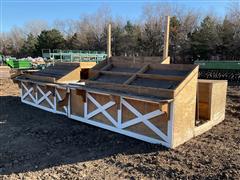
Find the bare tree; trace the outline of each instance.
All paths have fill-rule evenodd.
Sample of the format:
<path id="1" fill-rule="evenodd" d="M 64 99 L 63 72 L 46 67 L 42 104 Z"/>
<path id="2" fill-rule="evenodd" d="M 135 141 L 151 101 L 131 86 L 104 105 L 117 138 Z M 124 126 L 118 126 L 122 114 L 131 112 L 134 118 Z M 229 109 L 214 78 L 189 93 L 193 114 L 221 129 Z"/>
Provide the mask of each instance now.
<path id="1" fill-rule="evenodd" d="M 65 20 L 55 20 L 53 23 L 53 28 L 58 29 L 65 37 L 69 37 L 75 35 L 73 34 L 77 31 L 78 21 L 76 20 L 69 19 Z"/>
<path id="2" fill-rule="evenodd" d="M 31 33 L 34 36 L 36 36 L 40 34 L 42 30 L 47 30 L 48 28 L 48 23 L 46 21 L 42 20 L 33 20 L 28 22 L 24 25 L 23 30 L 26 36 L 27 35 Z"/>

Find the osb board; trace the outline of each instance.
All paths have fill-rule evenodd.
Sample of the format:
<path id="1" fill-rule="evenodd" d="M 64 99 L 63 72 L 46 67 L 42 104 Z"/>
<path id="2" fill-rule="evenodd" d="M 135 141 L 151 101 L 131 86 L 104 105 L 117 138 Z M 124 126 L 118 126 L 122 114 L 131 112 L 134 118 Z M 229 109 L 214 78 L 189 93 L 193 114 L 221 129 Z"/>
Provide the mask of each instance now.
<path id="1" fill-rule="evenodd" d="M 165 113 L 148 120 L 150 122 L 163 132 L 166 136 L 167 135 L 168 121 L 168 106 L 165 106 L 166 104 L 163 105 L 158 103 L 152 103 L 144 101 L 134 100 L 136 99 L 130 99 L 124 98 L 125 102 L 126 101 L 138 111 L 143 115 L 150 113 L 157 110 L 164 112 Z M 126 130 L 132 131 L 137 133 L 161 140 L 163 140 L 149 128 L 143 123 L 139 123 L 137 124 L 136 124 L 126 128 Z M 123 105 L 122 106 L 122 123 L 127 122 L 135 118 L 137 118 L 136 115 L 131 112 L 128 108 Z"/>
<path id="2" fill-rule="evenodd" d="M 109 62 L 108 60 L 104 60 L 102 61 L 98 64 L 97 64 L 92 68 L 90 69 L 97 70 L 98 70 L 106 66 Z"/>
<path id="3" fill-rule="evenodd" d="M 80 78 L 81 67 L 79 67 L 75 69 L 59 79 L 57 79 L 57 82 L 60 83 L 77 82 L 81 79 Z"/>
<path id="4" fill-rule="evenodd" d="M 225 116 L 226 97 L 227 89 L 227 81 L 222 81 L 218 83 L 214 83 L 212 86 L 212 91 L 211 108 L 211 119 L 218 122 L 219 120 L 223 120 Z"/>
<path id="5" fill-rule="evenodd" d="M 227 85 L 227 81 L 221 80 L 200 80 L 198 81 L 199 101 L 199 117 L 205 119 L 210 120 L 214 120 L 219 121 L 219 119 L 223 120 L 224 119 L 225 111 L 226 97 Z"/>
<path id="6" fill-rule="evenodd" d="M 198 81 L 198 86 L 199 98 L 199 102 L 204 102 L 209 103 L 211 99 L 210 100 L 211 94 L 211 88 L 212 84 L 208 83 L 203 83 Z"/>
<path id="7" fill-rule="evenodd" d="M 208 83 L 203 83 L 198 81 L 198 100 L 199 114 L 199 118 L 201 119 L 210 120 L 211 118 L 211 100 L 212 88 L 212 84 Z"/>
<path id="8" fill-rule="evenodd" d="M 59 94 L 62 100 L 65 100 L 63 99 L 68 98 L 66 97 L 67 93 L 67 90 L 65 89 L 56 88 L 56 90 Z M 56 104 L 57 102 L 56 109 L 56 110 L 61 112 L 65 112 L 64 107 L 65 106 L 59 106 L 60 102 L 60 101 L 57 97 L 57 94 L 55 94 L 56 99 L 57 99 Z"/>
<path id="9" fill-rule="evenodd" d="M 147 87 L 137 86 L 131 85 L 131 86 L 119 84 L 114 84 L 102 82 L 92 81 L 91 82 L 87 81 L 86 82 L 86 86 L 88 89 L 92 88 L 96 88 L 104 90 L 109 90 L 114 92 L 117 94 L 125 93 L 126 94 L 138 96 L 144 96 L 146 100 L 148 96 L 149 98 L 150 99 L 156 97 L 160 99 L 172 99 L 174 96 L 174 90 L 168 89 L 164 89 Z"/>
<path id="10" fill-rule="evenodd" d="M 162 64 L 170 64 L 170 57 L 168 56 L 167 58 L 162 61 Z"/>
<path id="11" fill-rule="evenodd" d="M 219 80 L 200 80 L 199 83 L 209 84 L 208 85 L 210 88 L 211 86 L 211 91 L 210 102 L 209 106 L 211 107 L 211 115 L 210 120 L 203 124 L 197 127 L 195 127 L 194 131 L 194 135 L 196 136 L 201 134 L 207 131 L 219 123 L 224 120 L 225 116 L 226 95 L 227 91 L 227 81 Z"/>
<path id="12" fill-rule="evenodd" d="M 111 96 L 107 95 L 91 93 L 88 93 L 102 106 L 111 101 L 112 101 Z M 109 119 L 102 113 L 98 113 L 98 114 L 90 118 L 91 119 L 95 121 L 103 123 L 109 125 L 113 126 L 113 125 Z M 116 104 L 111 107 L 105 110 L 110 114 L 117 124 L 117 104 Z M 88 114 L 92 112 L 97 109 L 96 105 L 88 99 L 87 102 L 87 110 Z"/>
<path id="13" fill-rule="evenodd" d="M 198 77 L 199 68 L 200 67 L 196 66 L 195 67 L 187 76 L 178 86 L 174 91 L 174 97 L 178 96 L 179 93 L 184 89 L 186 85 L 192 81 L 197 75 Z M 184 68 L 185 68 L 189 67 L 190 69 L 191 65 L 189 66 L 188 64 L 186 67 L 184 65 L 179 67 Z M 196 87 L 194 89 L 198 88 L 197 87 L 197 84 L 198 83 L 194 83 L 195 86 L 196 84 Z"/>
<path id="14" fill-rule="evenodd" d="M 195 74 L 189 81 L 182 90 L 175 98 L 173 104 L 173 133 L 172 146 L 173 148 L 185 142 L 190 139 L 194 136 L 195 120 L 196 103 L 197 83 L 198 74 Z"/>
<path id="15" fill-rule="evenodd" d="M 80 62 L 80 65 L 81 69 L 86 69 L 93 68 L 96 64 L 96 62 Z"/>
<path id="16" fill-rule="evenodd" d="M 143 123 L 142 122 L 137 124 L 124 129 L 125 130 L 133 132 L 138 134 L 147 136 L 153 138 L 163 141 L 165 141 L 160 137 L 153 131 L 147 126 Z"/>
<path id="17" fill-rule="evenodd" d="M 71 113 L 72 115 L 76 115 L 79 116 L 84 117 L 84 101 L 85 101 L 83 96 L 79 95 L 77 92 L 77 90 L 71 90 L 70 93 L 70 107 Z"/>
<path id="18" fill-rule="evenodd" d="M 199 118 L 203 120 L 209 120 L 211 119 L 210 115 L 211 117 L 211 107 L 209 103 L 203 102 L 198 102 L 199 114 Z"/>

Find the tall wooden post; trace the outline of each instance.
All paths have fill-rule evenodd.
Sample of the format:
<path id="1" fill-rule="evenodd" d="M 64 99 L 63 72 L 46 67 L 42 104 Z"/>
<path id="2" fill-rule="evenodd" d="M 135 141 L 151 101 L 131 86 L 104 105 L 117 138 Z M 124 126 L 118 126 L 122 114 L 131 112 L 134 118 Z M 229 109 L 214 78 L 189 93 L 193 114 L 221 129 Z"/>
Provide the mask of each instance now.
<path id="1" fill-rule="evenodd" d="M 166 16 L 165 19 L 165 25 L 164 40 L 164 45 L 163 56 L 163 60 L 167 58 L 168 56 L 169 41 L 169 36 L 170 22 L 170 16 Z"/>
<path id="2" fill-rule="evenodd" d="M 108 30 L 107 43 L 107 55 L 109 59 L 112 55 L 111 52 L 111 24 L 108 25 Z"/>

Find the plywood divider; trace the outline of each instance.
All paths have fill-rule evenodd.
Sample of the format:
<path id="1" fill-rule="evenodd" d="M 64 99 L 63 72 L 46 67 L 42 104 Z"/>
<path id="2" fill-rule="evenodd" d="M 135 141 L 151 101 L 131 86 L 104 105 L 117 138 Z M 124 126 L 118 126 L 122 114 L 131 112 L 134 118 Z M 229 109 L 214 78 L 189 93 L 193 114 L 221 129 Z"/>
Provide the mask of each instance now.
<path id="1" fill-rule="evenodd" d="M 135 74 L 133 75 L 122 84 L 128 85 L 129 84 L 136 79 L 137 75 Z"/>
<path id="2" fill-rule="evenodd" d="M 44 90 L 45 89 L 49 91 L 53 94 L 54 97 L 55 95 L 55 87 L 51 86 L 44 86 Z"/>
<path id="3" fill-rule="evenodd" d="M 78 82 L 80 80 L 80 76 L 81 68 L 79 65 L 79 67 L 70 72 L 66 75 L 57 80 L 57 82 L 62 82 L 60 83 L 68 82 L 66 83 L 71 82 Z"/>
<path id="4" fill-rule="evenodd" d="M 112 95 L 110 95 L 110 99 L 115 102 L 116 102 L 117 108 L 119 110 L 121 106 L 121 101 L 120 96 Z"/>
<path id="5" fill-rule="evenodd" d="M 108 64 L 100 69 L 102 70 L 100 71 L 105 71 L 111 68 L 113 65 L 109 63 L 110 64 Z"/>
<path id="6" fill-rule="evenodd" d="M 162 61 L 162 64 L 170 64 L 170 57 L 168 56 L 167 58 Z"/>
<path id="7" fill-rule="evenodd" d="M 121 84 L 107 83 L 94 81 L 90 81 L 86 80 L 86 85 L 90 85 L 92 87 L 98 88 L 109 89 L 122 92 L 127 92 L 140 95 L 149 95 L 157 97 L 158 96 L 166 98 L 173 98 L 174 94 L 174 90 L 169 89 L 157 88 L 147 87 L 131 85 L 130 86 L 128 85 Z"/>
<path id="8" fill-rule="evenodd" d="M 42 81 L 53 83 L 57 82 L 56 81 L 56 78 L 52 77 L 42 76 L 31 74 L 24 74 L 23 76 L 24 78 L 33 80 Z"/>
<path id="9" fill-rule="evenodd" d="M 78 89 L 74 90 L 76 91 L 76 95 L 78 95 L 82 97 L 84 103 L 85 101 L 86 103 L 86 91 L 84 90 Z"/>
<path id="10" fill-rule="evenodd" d="M 181 92 L 188 83 L 195 77 L 196 77 L 197 74 L 198 76 L 198 68 L 199 70 L 198 65 L 197 68 L 196 66 L 192 72 L 189 72 L 191 73 L 187 76 L 188 77 L 183 80 L 185 81 L 182 81 L 180 85 L 176 88 L 174 92 L 174 96 L 176 96 L 180 93 L 178 92 Z"/>
<path id="11" fill-rule="evenodd" d="M 61 101 L 57 102 L 57 106 L 59 107 L 68 106 L 69 98 L 70 94 L 68 91 L 65 95 L 65 96 Z"/>
<path id="12" fill-rule="evenodd" d="M 195 122 L 196 104 L 197 84 L 198 73 L 193 73 L 192 76 L 187 76 L 190 78 L 188 79 L 186 85 L 184 82 L 184 88 L 182 88 L 179 92 L 177 96 L 175 96 L 173 104 L 174 107 L 173 112 L 174 116 L 173 123 L 173 137 L 172 144 L 173 148 L 178 146 L 178 145 L 182 144 L 190 139 L 195 136 L 194 135 Z"/>

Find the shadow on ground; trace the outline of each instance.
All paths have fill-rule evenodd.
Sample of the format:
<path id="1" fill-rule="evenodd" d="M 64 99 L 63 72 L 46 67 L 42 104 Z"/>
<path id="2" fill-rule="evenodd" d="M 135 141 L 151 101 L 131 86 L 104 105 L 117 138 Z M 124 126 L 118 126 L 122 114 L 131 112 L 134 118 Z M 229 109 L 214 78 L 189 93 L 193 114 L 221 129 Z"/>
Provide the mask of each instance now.
<path id="1" fill-rule="evenodd" d="M 21 103 L 19 97 L 9 96 L 1 96 L 0 99 L 0 155 L 0 175 L 5 175 L 13 173 L 36 171 L 55 166 L 99 159 L 119 154 L 137 154 L 161 151 L 166 151 L 167 149 L 158 145 L 153 145 L 146 143 L 121 135 L 69 119 L 65 116 L 53 114 Z"/>

